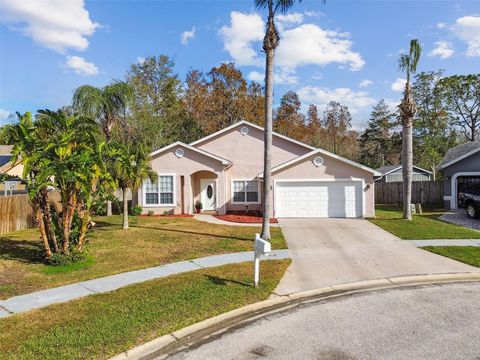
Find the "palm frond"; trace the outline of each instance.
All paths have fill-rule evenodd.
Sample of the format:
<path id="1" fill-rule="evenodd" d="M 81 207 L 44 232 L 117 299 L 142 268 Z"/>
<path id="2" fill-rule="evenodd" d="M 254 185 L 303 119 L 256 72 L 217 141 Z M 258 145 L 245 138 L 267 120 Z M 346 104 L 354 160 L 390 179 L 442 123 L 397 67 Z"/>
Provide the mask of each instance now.
<path id="1" fill-rule="evenodd" d="M 299 3 L 303 1 L 301 0 L 255 0 L 255 5 L 257 9 L 265 9 L 269 7 L 269 4 L 271 4 L 273 9 L 274 13 L 279 13 L 284 14 L 290 10 L 297 1 Z M 326 0 L 321 0 L 323 4 L 324 2 L 325 4 Z"/>
<path id="2" fill-rule="evenodd" d="M 416 72 L 416 70 L 421 54 L 422 51 L 420 43 L 418 39 L 412 39 L 410 43 L 410 68 L 412 72 Z"/>

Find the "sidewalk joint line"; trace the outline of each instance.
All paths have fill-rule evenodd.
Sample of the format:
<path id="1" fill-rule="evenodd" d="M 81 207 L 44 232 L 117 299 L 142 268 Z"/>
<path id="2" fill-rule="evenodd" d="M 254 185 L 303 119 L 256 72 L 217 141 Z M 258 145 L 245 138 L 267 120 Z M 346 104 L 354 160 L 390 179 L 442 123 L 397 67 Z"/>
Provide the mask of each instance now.
<path id="1" fill-rule="evenodd" d="M 201 267 L 199 268 L 204 269 L 207 268 L 195 262 L 195 260 L 190 260 L 191 263 L 195 265 Z"/>
<path id="2" fill-rule="evenodd" d="M 10 314 L 14 314 L 14 312 L 9 310 L 9 309 L 1 305 L 0 304 L 0 309 L 2 309 L 9 313 Z"/>
<path id="3" fill-rule="evenodd" d="M 89 291 L 91 291 L 93 293 L 98 293 L 98 292 L 92 289 L 91 289 L 88 287 L 80 283 L 78 285 L 88 290 Z"/>

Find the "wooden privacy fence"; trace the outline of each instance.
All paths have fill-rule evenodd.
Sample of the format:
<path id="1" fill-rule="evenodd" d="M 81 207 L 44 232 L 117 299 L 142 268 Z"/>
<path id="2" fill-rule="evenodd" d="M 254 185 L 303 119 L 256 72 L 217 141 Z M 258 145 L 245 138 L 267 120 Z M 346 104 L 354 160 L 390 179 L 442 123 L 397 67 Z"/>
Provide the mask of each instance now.
<path id="1" fill-rule="evenodd" d="M 443 183 L 435 181 L 421 181 L 417 182 L 412 182 L 412 203 L 420 203 L 423 205 L 443 205 Z M 400 204 L 403 200 L 403 182 L 381 183 L 376 182 L 375 185 L 375 204 Z"/>
<path id="2" fill-rule="evenodd" d="M 34 215 L 26 194 L 20 194 L 22 195 L 2 196 L 0 198 L 0 234 L 4 234 L 10 232 L 30 228 L 35 226 L 35 220 Z"/>
<path id="3" fill-rule="evenodd" d="M 0 235 L 3 234 L 19 230 L 35 227 L 36 225 L 34 214 L 29 202 L 28 194 L 17 194 L 19 195 L 5 196 L 0 196 Z M 49 197 L 50 203 L 56 207 L 57 211 L 61 210 L 60 195 L 56 192 L 50 192 Z"/>

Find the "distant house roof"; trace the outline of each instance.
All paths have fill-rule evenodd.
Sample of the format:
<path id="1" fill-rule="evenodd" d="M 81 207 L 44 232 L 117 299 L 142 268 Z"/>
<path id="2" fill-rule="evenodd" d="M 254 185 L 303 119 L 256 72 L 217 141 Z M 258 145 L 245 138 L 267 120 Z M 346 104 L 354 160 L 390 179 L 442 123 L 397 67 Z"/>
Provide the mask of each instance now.
<path id="1" fill-rule="evenodd" d="M 438 167 L 438 169 L 443 169 L 459 161 L 476 153 L 480 151 L 480 141 L 472 142 L 470 141 L 465 143 L 449 149 L 441 162 Z"/>
<path id="2" fill-rule="evenodd" d="M 7 155 L 11 156 L 12 148 L 13 150 L 13 145 L 0 145 L 0 156 L 4 156 Z"/>
<path id="3" fill-rule="evenodd" d="M 395 165 L 390 165 L 381 167 L 376 170 L 382 174 L 382 175 L 386 175 L 401 168 L 402 166 L 402 164 L 399 164 Z M 429 174 L 432 174 L 432 172 L 428 170 L 421 168 L 415 165 L 413 165 L 413 169 L 414 168 Z"/>
<path id="4" fill-rule="evenodd" d="M 13 147 L 12 145 L 0 145 L 0 168 L 4 167 L 4 165 L 8 164 L 10 161 L 12 156 L 11 154 Z"/>

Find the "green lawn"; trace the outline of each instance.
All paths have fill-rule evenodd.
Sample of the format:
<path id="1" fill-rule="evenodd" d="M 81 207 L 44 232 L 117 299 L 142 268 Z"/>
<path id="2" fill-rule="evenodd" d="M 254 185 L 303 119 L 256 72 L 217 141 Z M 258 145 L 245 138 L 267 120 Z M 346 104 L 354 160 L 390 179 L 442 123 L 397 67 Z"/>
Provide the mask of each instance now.
<path id="1" fill-rule="evenodd" d="M 390 207 L 376 207 L 376 218 L 368 219 L 373 223 L 402 239 L 411 239 L 415 240 L 430 239 L 476 239 L 480 238 L 480 231 L 470 229 L 445 222 L 438 219 L 444 212 L 439 211 L 427 210 L 421 215 L 414 215 L 412 221 L 402 220 L 402 212 L 396 208 Z"/>
<path id="2" fill-rule="evenodd" d="M 0 352 L 2 359 L 106 359 L 116 354 L 178 329 L 242 306 L 267 299 L 278 283 L 290 262 L 290 260 L 262 261 L 261 269 L 262 275 L 259 289 L 252 288 L 252 263 L 245 263 L 195 271 L 126 287 L 110 293 L 94 295 L 67 303 L 54 305 L 0 320 Z"/>
<path id="3" fill-rule="evenodd" d="M 130 230 L 121 230 L 121 216 L 95 218 L 98 227 L 89 235 L 88 255 L 83 262 L 57 267 L 43 265 L 41 245 L 39 239 L 38 230 L 34 229 L 20 231 L 0 236 L 0 299 L 48 288 L 86 280 L 122 272 L 211 255 L 252 250 L 255 233 L 260 231 L 260 227 L 227 226 L 210 224 L 190 218 L 146 217 L 131 217 Z M 287 247 L 280 228 L 272 228 L 272 249 L 279 249 Z"/>
<path id="4" fill-rule="evenodd" d="M 423 247 L 421 248 L 429 251 L 452 259 L 457 260 L 462 262 L 473 266 L 480 267 L 480 247 L 466 246 L 448 246 L 442 247 L 430 246 L 428 247 Z"/>

